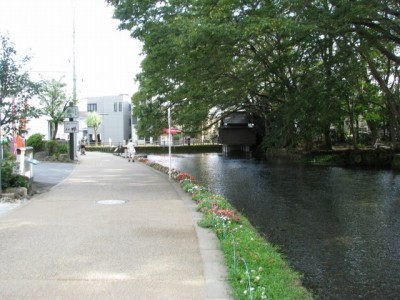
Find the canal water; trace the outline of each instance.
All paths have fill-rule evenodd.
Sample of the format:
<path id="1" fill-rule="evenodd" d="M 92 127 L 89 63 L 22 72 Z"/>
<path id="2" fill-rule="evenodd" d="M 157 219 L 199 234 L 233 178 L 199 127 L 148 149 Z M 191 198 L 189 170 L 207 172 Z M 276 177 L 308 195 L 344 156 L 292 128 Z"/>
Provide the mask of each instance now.
<path id="1" fill-rule="evenodd" d="M 304 275 L 303 284 L 317 295 L 319 299 L 400 299 L 400 174 L 389 171 L 347 169 L 338 167 L 316 166 L 270 162 L 260 159 L 227 157 L 221 154 L 173 155 L 171 162 L 172 168 L 190 173 L 203 185 L 222 195 L 249 219 L 252 224 L 262 232 L 271 243 L 279 245 L 293 268 Z M 149 159 L 168 166 L 169 160 L 168 156 L 149 156 Z"/>

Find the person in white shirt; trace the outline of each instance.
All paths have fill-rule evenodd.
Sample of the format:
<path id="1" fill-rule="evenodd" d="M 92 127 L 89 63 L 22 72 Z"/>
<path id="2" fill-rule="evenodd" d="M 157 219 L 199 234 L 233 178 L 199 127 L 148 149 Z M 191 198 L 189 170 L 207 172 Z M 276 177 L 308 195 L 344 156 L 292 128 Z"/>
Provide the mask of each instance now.
<path id="1" fill-rule="evenodd" d="M 136 152 L 134 145 L 134 142 L 133 144 L 132 139 L 130 139 L 127 145 L 128 158 L 128 162 L 130 162 L 131 158 L 133 163 L 134 161 L 134 156 Z"/>

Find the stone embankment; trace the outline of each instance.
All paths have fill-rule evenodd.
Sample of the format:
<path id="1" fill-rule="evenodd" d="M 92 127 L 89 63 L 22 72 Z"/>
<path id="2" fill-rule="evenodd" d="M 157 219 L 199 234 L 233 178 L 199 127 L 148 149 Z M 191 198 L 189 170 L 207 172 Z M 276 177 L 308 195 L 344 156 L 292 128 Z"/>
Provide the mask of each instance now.
<path id="1" fill-rule="evenodd" d="M 0 198 L 0 203 L 19 203 L 20 201 L 24 201 L 29 198 L 27 188 L 23 187 L 19 187 L 15 188 L 7 188 L 5 192 L 1 193 Z"/>
<path id="2" fill-rule="evenodd" d="M 44 151 L 40 151 L 42 152 L 37 152 L 34 157 L 36 160 L 41 161 L 46 161 L 63 162 L 70 162 L 69 154 L 68 153 L 64 153 L 55 155 L 49 155 Z"/>

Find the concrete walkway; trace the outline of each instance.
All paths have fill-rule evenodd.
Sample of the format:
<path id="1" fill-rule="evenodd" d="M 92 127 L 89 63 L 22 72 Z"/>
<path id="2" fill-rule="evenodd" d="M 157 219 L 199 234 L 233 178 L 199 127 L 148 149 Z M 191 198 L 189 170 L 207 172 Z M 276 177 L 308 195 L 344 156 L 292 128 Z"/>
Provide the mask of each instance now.
<path id="1" fill-rule="evenodd" d="M 168 177 L 138 162 L 130 163 L 125 159 L 109 154 L 88 152 L 86 156 L 79 156 L 80 162 L 74 167 L 68 177 L 45 193 L 37 195 L 26 204 L 0 218 L 0 299 L 230 299 L 225 269 L 216 237 L 211 231 L 197 227 L 196 222 L 202 216 L 195 212 L 195 205 L 176 183 L 168 181 Z M 46 173 L 45 163 L 41 168 Z"/>

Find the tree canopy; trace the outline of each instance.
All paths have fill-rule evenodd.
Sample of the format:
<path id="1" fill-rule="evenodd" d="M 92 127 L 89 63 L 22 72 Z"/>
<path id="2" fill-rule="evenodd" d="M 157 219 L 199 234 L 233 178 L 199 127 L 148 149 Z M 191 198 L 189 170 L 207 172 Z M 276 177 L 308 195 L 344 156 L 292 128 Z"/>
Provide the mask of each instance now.
<path id="1" fill-rule="evenodd" d="M 95 144 L 97 147 L 98 143 L 97 136 L 97 132 L 102 122 L 102 118 L 101 117 L 98 113 L 94 111 L 95 112 L 89 112 L 87 115 L 86 123 L 89 128 L 93 128 L 95 137 Z"/>
<path id="2" fill-rule="evenodd" d="M 388 128 L 393 146 L 400 140 L 399 89 L 400 3 L 395 0 L 317 0 L 313 1 L 291 0 L 274 1 L 242 0 L 219 1 L 199 0 L 192 1 L 184 0 L 165 1 L 147 0 L 107 0 L 115 9 L 114 17 L 121 21 L 120 29 L 130 30 L 132 36 L 143 42 L 144 59 L 142 63 L 142 71 L 137 78 L 140 85 L 139 91 L 133 98 L 135 113 L 139 118 L 139 132 L 151 131 L 159 132 L 166 117 L 166 109 L 171 107 L 174 120 L 188 131 L 196 131 L 234 111 L 243 109 L 263 120 L 265 127 L 264 145 L 277 147 L 302 144 L 309 149 L 318 137 L 322 137 L 324 146 L 330 148 L 333 127 L 338 136 L 343 136 L 345 123 L 349 127 L 354 147 L 358 144 L 358 124 L 362 117 L 376 137 L 382 129 Z"/>
<path id="3" fill-rule="evenodd" d="M 58 129 L 58 125 L 62 123 L 65 118 L 64 113 L 68 105 L 71 100 L 66 96 L 65 90 L 66 84 L 61 80 L 50 79 L 52 80 L 43 80 L 41 83 L 41 87 L 39 95 L 39 99 L 42 106 L 43 114 L 51 118 L 49 121 L 52 127 L 51 132 L 51 139 L 55 140 L 57 133 Z"/>
<path id="4" fill-rule="evenodd" d="M 22 133 L 26 130 L 25 126 L 27 117 L 38 117 L 41 112 L 29 103 L 33 96 L 38 94 L 39 84 L 30 80 L 29 75 L 25 68 L 26 63 L 29 61 L 30 57 L 28 56 L 19 57 L 15 48 L 7 35 L 0 35 L 0 44 L 1 42 L 0 54 L 0 120 L 2 135 L 8 138 L 14 133 Z"/>

